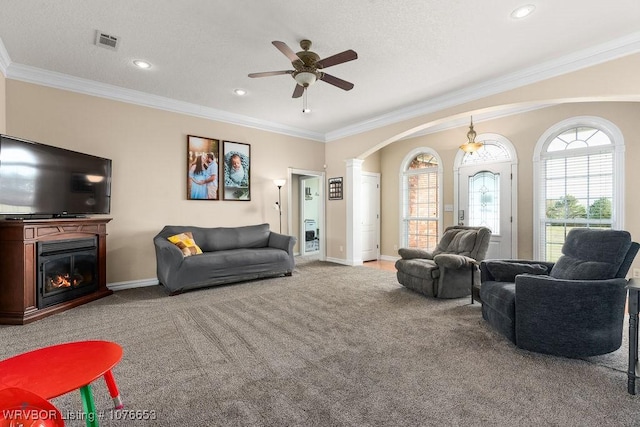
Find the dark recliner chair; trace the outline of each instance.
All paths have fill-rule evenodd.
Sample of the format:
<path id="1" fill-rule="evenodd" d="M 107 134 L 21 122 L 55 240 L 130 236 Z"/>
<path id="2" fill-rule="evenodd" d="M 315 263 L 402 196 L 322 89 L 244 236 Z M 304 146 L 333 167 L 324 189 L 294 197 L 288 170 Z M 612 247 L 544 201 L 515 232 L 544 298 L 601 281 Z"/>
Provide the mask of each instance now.
<path id="1" fill-rule="evenodd" d="M 471 292 L 472 281 L 480 284 L 480 275 L 476 264 L 486 256 L 491 235 L 491 230 L 485 227 L 451 226 L 446 229 L 437 247 L 433 252 L 412 248 L 401 248 L 398 252 L 401 257 L 395 264 L 398 282 L 404 286 L 427 296 L 441 298 L 457 298 L 468 296 Z"/>
<path id="2" fill-rule="evenodd" d="M 481 280 L 480 295 L 483 319 L 519 347 L 531 351 L 573 358 L 593 356 L 609 353 L 621 347 L 625 309 L 627 281 L 625 277 L 640 246 L 626 231 L 574 228 L 568 233 L 562 249 L 562 256 L 554 263 L 519 260 L 487 260 L 481 263 Z"/>

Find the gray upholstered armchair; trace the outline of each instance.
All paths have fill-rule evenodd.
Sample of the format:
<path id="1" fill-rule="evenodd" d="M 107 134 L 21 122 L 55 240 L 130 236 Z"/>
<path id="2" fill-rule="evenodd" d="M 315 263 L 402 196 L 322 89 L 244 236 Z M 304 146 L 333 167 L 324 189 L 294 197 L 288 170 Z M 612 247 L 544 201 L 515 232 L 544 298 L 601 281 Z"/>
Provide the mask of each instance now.
<path id="1" fill-rule="evenodd" d="M 532 351 L 568 357 L 584 357 L 605 354 L 616 350 L 621 346 L 627 283 L 625 277 L 640 245 L 632 241 L 627 231 L 575 228 L 568 233 L 562 249 L 563 255 L 554 263 L 518 260 L 486 260 L 480 265 L 482 280 L 480 291 L 483 318 L 493 327 L 519 347 Z"/>
<path id="2" fill-rule="evenodd" d="M 485 258 L 488 248 L 491 232 L 487 227 L 452 226 L 446 229 L 436 249 L 432 252 L 419 249 L 407 248 L 401 248 L 398 252 L 401 257 L 395 264 L 398 282 L 408 288 L 428 296 L 440 298 L 457 298 L 468 296 L 471 291 L 472 280 L 479 283 L 480 277 L 476 264 Z"/>

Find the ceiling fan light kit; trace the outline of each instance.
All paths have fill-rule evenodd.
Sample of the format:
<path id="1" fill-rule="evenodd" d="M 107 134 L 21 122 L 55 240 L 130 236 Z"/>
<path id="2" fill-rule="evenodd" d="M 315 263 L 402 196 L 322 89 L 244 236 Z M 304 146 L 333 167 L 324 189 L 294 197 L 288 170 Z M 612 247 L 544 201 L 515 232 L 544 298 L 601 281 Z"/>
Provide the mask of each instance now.
<path id="1" fill-rule="evenodd" d="M 317 77 L 315 73 L 307 71 L 304 71 L 300 72 L 293 73 L 294 78 L 298 84 L 304 87 L 307 87 L 314 83 L 317 79 Z"/>
<path id="2" fill-rule="evenodd" d="M 354 84 L 325 73 L 321 70 L 328 67 L 340 64 L 357 59 L 357 53 L 351 49 L 326 58 L 320 59 L 319 55 L 309 50 L 311 46 L 312 42 L 306 39 L 299 42 L 302 51 L 296 53 L 283 42 L 279 41 L 273 41 L 272 44 L 286 56 L 291 62 L 294 69 L 289 70 L 253 73 L 247 75 L 251 78 L 266 77 L 271 76 L 288 74 L 292 76 L 297 83 L 291 98 L 298 98 L 304 95 L 303 104 L 303 113 L 310 112 L 306 104 L 306 91 L 309 86 L 320 80 L 347 91 L 353 88 Z"/>

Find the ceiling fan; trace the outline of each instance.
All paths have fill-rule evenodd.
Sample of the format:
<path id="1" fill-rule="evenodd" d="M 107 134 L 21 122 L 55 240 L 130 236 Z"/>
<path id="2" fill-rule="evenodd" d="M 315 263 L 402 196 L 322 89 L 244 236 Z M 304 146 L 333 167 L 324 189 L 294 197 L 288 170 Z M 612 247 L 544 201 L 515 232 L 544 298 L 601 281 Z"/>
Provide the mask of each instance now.
<path id="1" fill-rule="evenodd" d="M 296 82 L 296 86 L 292 96 L 294 98 L 298 98 L 303 95 L 307 87 L 319 80 L 323 81 L 347 91 L 353 88 L 354 84 L 328 74 L 322 71 L 325 68 L 353 60 L 357 59 L 357 53 L 351 49 L 326 58 L 322 59 L 316 53 L 309 50 L 311 46 L 311 41 L 305 39 L 300 42 L 301 51 L 296 53 L 283 42 L 279 41 L 273 41 L 272 44 L 291 60 L 294 70 L 275 71 L 267 72 L 252 73 L 247 76 L 253 78 L 264 77 L 287 74 L 292 75 Z"/>

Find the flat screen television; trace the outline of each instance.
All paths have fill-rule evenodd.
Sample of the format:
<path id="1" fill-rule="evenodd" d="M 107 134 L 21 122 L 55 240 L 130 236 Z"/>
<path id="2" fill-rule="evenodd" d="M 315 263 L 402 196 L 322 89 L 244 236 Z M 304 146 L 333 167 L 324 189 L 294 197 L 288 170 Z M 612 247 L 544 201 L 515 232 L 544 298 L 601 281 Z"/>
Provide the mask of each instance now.
<path id="1" fill-rule="evenodd" d="M 0 135 L 0 214 L 5 218 L 37 218 L 87 216 L 93 214 L 110 214 L 112 160 L 30 141 L 5 135 Z"/>

